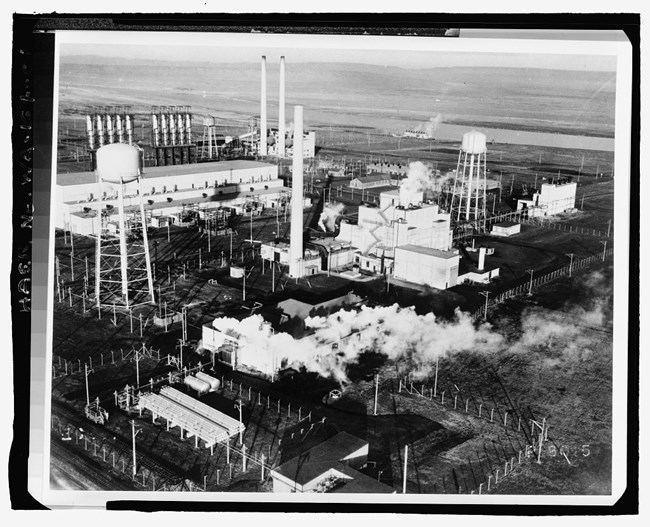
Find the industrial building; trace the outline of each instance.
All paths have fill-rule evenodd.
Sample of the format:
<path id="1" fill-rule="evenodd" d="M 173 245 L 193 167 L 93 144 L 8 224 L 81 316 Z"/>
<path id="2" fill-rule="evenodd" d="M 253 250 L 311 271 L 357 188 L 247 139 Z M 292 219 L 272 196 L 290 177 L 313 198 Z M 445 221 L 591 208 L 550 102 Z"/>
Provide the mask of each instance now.
<path id="1" fill-rule="evenodd" d="M 432 248 L 407 244 L 396 248 L 393 276 L 398 279 L 418 284 L 425 285 L 441 289 L 452 287 L 457 284 L 460 256 L 457 252 L 440 250 Z"/>
<path id="2" fill-rule="evenodd" d="M 555 180 L 542 184 L 539 191 L 534 194 L 531 199 L 519 199 L 517 205 L 517 210 L 529 209 L 529 215 L 534 217 L 541 216 L 547 216 L 562 213 L 574 208 L 577 188 L 577 183 L 571 181 L 571 178 L 558 178 Z"/>
<path id="3" fill-rule="evenodd" d="M 273 493 L 395 493 L 394 489 L 361 472 L 368 462 L 369 442 L 345 432 L 340 433 L 306 451 L 270 471 L 273 482 Z"/>
<path id="4" fill-rule="evenodd" d="M 496 223 L 492 225 L 491 235 L 496 236 L 509 237 L 520 233 L 521 229 L 521 224 L 516 222 L 506 221 L 502 222 Z"/>
<path id="5" fill-rule="evenodd" d="M 284 187 L 284 181 L 278 178 L 277 165 L 247 160 L 235 160 L 183 165 L 151 167 L 142 171 L 142 198 L 146 201 L 145 209 L 148 216 L 164 216 L 177 213 L 184 208 L 190 207 L 200 210 L 215 209 L 220 207 L 240 205 L 252 200 L 272 208 L 290 190 Z M 117 205 L 117 192 L 113 185 L 99 186 L 95 172 L 58 174 L 55 189 L 56 203 L 55 226 L 80 234 L 94 234 L 93 218 L 99 202 L 108 213 Z M 127 212 L 136 206 L 140 198 L 138 188 L 124 196 L 124 202 Z"/>
<path id="6" fill-rule="evenodd" d="M 336 241 L 350 244 L 353 250 L 347 252 L 354 260 L 347 262 L 358 265 L 360 270 L 373 273 L 391 273 L 396 259 L 396 248 L 405 245 L 416 246 L 433 249 L 443 252 L 449 251 L 452 244 L 452 232 L 450 226 L 450 215 L 440 211 L 438 205 L 424 202 L 424 192 L 407 193 L 397 189 L 380 193 L 379 205 L 366 204 L 359 206 L 357 223 L 342 220 Z M 338 254 L 345 257 L 345 251 Z M 456 284 L 451 282 L 449 287 Z"/>
<path id="7" fill-rule="evenodd" d="M 405 176 L 408 172 L 409 168 L 407 164 L 384 162 L 373 162 L 367 164 L 367 172 L 369 175 L 375 173 L 379 173 L 388 174 L 392 176 Z"/>
<path id="8" fill-rule="evenodd" d="M 367 189 L 386 186 L 397 186 L 398 180 L 393 178 L 390 174 L 380 173 L 375 173 L 375 174 L 353 178 L 350 182 L 348 186 L 353 189 Z"/>
<path id="9" fill-rule="evenodd" d="M 457 280 L 458 284 L 466 283 L 486 284 L 500 275 L 500 269 L 498 266 L 486 261 L 486 257 L 494 252 L 493 249 L 489 249 L 481 246 L 478 250 L 478 259 L 475 263 L 469 256 L 461 260 Z"/>
<path id="10" fill-rule="evenodd" d="M 345 306 L 357 306 L 364 300 L 351 292 L 346 293 L 348 294 L 325 299 L 321 297 L 317 298 L 310 298 L 305 294 L 295 294 L 289 298 L 278 302 L 277 306 L 282 312 L 285 319 L 297 317 L 303 319 L 307 317 L 316 310 L 324 309 L 341 308 Z"/>

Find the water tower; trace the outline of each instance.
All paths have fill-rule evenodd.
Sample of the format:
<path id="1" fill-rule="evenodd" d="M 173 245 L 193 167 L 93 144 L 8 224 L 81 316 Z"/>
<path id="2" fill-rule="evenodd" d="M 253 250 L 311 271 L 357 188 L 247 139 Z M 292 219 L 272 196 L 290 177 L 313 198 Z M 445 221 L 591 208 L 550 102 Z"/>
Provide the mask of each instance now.
<path id="1" fill-rule="evenodd" d="M 141 179 L 141 150 L 135 146 L 119 143 L 114 143 L 98 148 L 96 155 L 96 173 L 99 199 L 97 203 L 96 230 L 97 239 L 95 261 L 95 295 L 98 308 L 111 306 L 130 307 L 148 302 L 155 303 L 151 265 L 144 209 Z M 114 205 L 105 201 L 109 195 L 117 207 L 117 215 L 114 214 Z"/>
<path id="2" fill-rule="evenodd" d="M 478 131 L 473 130 L 464 134 L 459 154 L 453 189 L 451 210 L 452 214 L 452 220 L 458 223 L 483 220 L 486 216 L 486 136 Z"/>
<path id="3" fill-rule="evenodd" d="M 218 157 L 217 140 L 217 129 L 215 119 L 213 116 L 205 116 L 203 119 L 203 135 L 201 151 L 201 159 L 215 159 Z"/>

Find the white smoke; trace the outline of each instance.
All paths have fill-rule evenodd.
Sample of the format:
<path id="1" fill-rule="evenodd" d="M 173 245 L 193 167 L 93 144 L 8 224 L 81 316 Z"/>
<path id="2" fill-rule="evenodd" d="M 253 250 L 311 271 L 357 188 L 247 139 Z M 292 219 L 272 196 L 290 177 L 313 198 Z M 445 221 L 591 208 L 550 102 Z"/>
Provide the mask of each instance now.
<path id="1" fill-rule="evenodd" d="M 336 220 L 341 214 L 345 206 L 343 204 L 335 202 L 330 202 L 324 206 L 323 212 L 321 213 L 318 224 L 324 232 L 330 232 L 335 231 L 336 227 Z"/>
<path id="2" fill-rule="evenodd" d="M 463 350 L 491 351 L 499 347 L 503 340 L 499 334 L 491 332 L 489 324 L 475 328 L 470 317 L 458 311 L 454 322 L 438 322 L 433 314 L 418 315 L 413 308 L 401 308 L 396 304 L 385 307 L 362 307 L 360 311 L 341 310 L 326 317 L 308 317 L 304 322 L 310 333 L 301 339 L 296 339 L 285 333 L 274 333 L 258 314 L 240 321 L 228 318 L 216 319 L 213 324 L 217 329 L 238 339 L 238 361 L 268 374 L 285 367 L 303 367 L 324 377 L 330 377 L 342 383 L 347 381 L 346 367 L 357 362 L 360 355 L 367 351 L 376 351 L 393 360 L 408 359 L 420 370 L 427 371 L 437 357 Z"/>
<path id="3" fill-rule="evenodd" d="M 436 114 L 435 116 L 430 118 L 428 122 L 424 126 L 424 131 L 428 139 L 429 138 L 433 138 L 434 134 L 442 120 L 441 114 Z"/>
<path id="4" fill-rule="evenodd" d="M 427 191 L 440 192 L 447 181 L 454 177 L 453 170 L 441 176 L 437 176 L 425 165 L 419 161 L 410 163 L 406 178 L 401 181 L 400 186 L 400 203 L 407 204 L 411 202 L 413 194 Z"/>

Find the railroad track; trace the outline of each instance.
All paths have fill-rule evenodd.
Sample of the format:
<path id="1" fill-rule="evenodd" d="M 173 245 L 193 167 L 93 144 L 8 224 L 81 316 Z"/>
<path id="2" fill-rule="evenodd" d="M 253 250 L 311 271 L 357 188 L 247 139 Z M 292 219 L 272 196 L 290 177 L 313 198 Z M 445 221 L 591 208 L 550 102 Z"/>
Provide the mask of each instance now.
<path id="1" fill-rule="evenodd" d="M 98 425 L 81 416 L 60 402 L 52 400 L 52 416 L 56 415 L 63 424 L 69 424 L 78 428 L 82 428 L 89 434 L 100 440 L 98 447 L 106 446 L 116 454 L 118 459 L 124 458 L 130 460 L 132 456 L 132 446 L 130 442 L 116 432 Z M 138 462 L 139 466 L 156 475 L 157 486 L 164 484 L 174 484 L 182 480 L 184 476 L 178 467 L 157 456 L 138 451 Z"/>
<path id="2" fill-rule="evenodd" d="M 116 477 L 102 466 L 101 462 L 84 452 L 80 452 L 79 448 L 56 438 L 56 434 L 52 434 L 53 439 L 51 443 L 50 452 L 51 461 L 56 460 L 62 464 L 67 480 L 84 490 L 132 491 L 137 489 L 136 484 L 124 478 Z"/>

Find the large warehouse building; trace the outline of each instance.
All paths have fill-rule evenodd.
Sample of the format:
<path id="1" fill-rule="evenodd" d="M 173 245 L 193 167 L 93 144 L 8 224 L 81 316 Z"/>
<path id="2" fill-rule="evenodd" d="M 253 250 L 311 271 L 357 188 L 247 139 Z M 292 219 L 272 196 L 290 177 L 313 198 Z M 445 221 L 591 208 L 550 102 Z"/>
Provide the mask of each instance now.
<path id="1" fill-rule="evenodd" d="M 278 178 L 277 165 L 247 160 L 235 160 L 194 164 L 153 167 L 145 169 L 142 176 L 142 193 L 145 200 L 145 209 L 152 217 L 178 213 L 185 207 L 196 208 L 200 210 L 239 205 L 251 200 L 273 208 L 280 199 L 282 193 L 288 193 L 283 181 Z M 55 188 L 56 198 L 55 227 L 68 229 L 80 234 L 94 234 L 96 209 L 99 200 L 103 211 L 117 208 L 117 190 L 110 185 L 99 186 L 94 172 L 58 174 Z M 139 190 L 136 184 L 132 186 L 124 197 L 126 209 L 136 207 Z"/>

